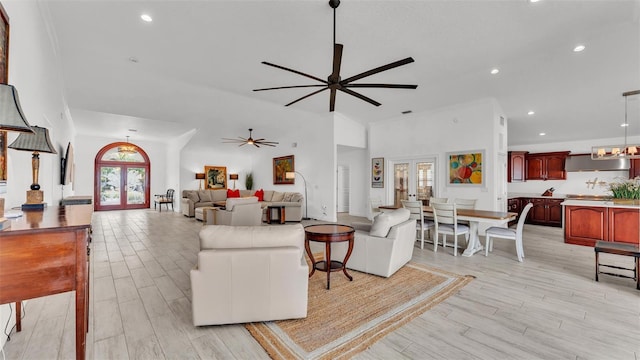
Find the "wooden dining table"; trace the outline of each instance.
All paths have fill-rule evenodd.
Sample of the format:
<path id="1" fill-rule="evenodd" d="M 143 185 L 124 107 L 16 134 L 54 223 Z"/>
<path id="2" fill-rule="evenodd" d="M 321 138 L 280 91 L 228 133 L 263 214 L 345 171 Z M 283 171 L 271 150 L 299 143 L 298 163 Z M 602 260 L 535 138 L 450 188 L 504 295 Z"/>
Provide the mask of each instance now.
<path id="1" fill-rule="evenodd" d="M 457 220 L 468 221 L 470 225 L 470 236 L 467 246 L 462 255 L 468 257 L 484 249 L 479 240 L 478 228 L 480 223 L 485 223 L 491 226 L 498 226 L 505 225 L 510 221 L 515 220 L 517 213 L 509 212 L 500 212 L 487 210 L 469 209 L 456 209 Z M 433 217 L 433 209 L 429 206 L 423 206 L 423 212 L 425 213 L 425 217 Z M 380 206 L 379 209 L 384 212 L 398 209 L 400 207 L 392 205 L 387 205 L 385 206 Z"/>

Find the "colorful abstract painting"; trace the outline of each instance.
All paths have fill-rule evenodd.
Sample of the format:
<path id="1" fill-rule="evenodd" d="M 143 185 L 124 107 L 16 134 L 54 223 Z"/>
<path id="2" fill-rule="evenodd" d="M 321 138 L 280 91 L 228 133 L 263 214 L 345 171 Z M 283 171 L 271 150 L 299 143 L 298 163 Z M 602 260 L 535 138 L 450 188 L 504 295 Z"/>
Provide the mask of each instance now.
<path id="1" fill-rule="evenodd" d="M 483 165 L 484 151 L 474 151 L 472 152 L 466 152 L 448 153 L 449 163 L 449 185 L 483 185 L 484 180 L 483 173 Z"/>

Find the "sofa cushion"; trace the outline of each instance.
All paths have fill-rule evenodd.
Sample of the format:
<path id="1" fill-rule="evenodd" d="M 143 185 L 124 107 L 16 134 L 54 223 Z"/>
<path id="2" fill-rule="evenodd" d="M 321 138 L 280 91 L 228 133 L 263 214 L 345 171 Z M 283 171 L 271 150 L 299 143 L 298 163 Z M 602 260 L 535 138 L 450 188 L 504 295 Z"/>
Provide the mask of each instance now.
<path id="1" fill-rule="evenodd" d="M 227 191 L 227 199 L 232 198 L 239 198 L 240 196 L 240 190 L 238 189 L 235 190 L 229 189 Z"/>
<path id="2" fill-rule="evenodd" d="M 282 202 L 284 198 L 284 193 L 276 191 L 275 192 L 274 190 L 273 195 L 270 201 L 275 202 Z"/>
<path id="3" fill-rule="evenodd" d="M 265 194 L 263 189 L 259 189 L 261 190 L 257 190 L 254 194 L 258 199 L 258 201 L 264 201 L 264 196 Z"/>
<path id="4" fill-rule="evenodd" d="M 302 194 L 297 192 L 295 193 L 291 193 L 294 195 L 291 198 L 290 202 L 302 202 L 304 198 Z"/>
<path id="5" fill-rule="evenodd" d="M 240 190 L 240 197 L 245 197 L 254 196 L 254 192 L 251 190 L 246 190 L 242 189 L 244 190 Z"/>
<path id="6" fill-rule="evenodd" d="M 409 219 L 410 215 L 410 210 L 402 208 L 389 212 L 385 212 L 381 213 L 375 217 L 372 225 L 370 231 L 371 236 L 383 237 L 387 236 L 391 227 L 401 223 Z"/>
<path id="7" fill-rule="evenodd" d="M 289 192 L 285 192 L 283 196 L 283 200 L 281 201 L 287 202 L 291 202 L 292 200 L 292 198 L 295 193 Z"/>
<path id="8" fill-rule="evenodd" d="M 183 196 L 190 200 L 196 203 L 200 201 L 200 198 L 197 191 L 189 191 L 184 194 L 187 196 Z"/>
<path id="9" fill-rule="evenodd" d="M 198 193 L 200 201 L 209 202 L 213 201 L 212 197 L 211 199 L 210 191 L 208 190 L 199 190 Z"/>
<path id="10" fill-rule="evenodd" d="M 203 227 L 199 234 L 200 242 L 200 249 L 228 249 L 290 246 L 299 247 L 301 255 L 304 248 L 304 227 L 300 224 L 294 225 L 266 226 L 237 226 L 215 225 L 207 225 Z"/>
<path id="11" fill-rule="evenodd" d="M 272 201 L 272 197 L 273 197 L 274 190 L 263 190 L 264 192 L 264 200 L 262 201 L 268 201 L 266 202 Z"/>
<path id="12" fill-rule="evenodd" d="M 225 190 L 209 190 L 212 201 L 217 202 L 226 200 L 227 196 L 227 191 Z"/>

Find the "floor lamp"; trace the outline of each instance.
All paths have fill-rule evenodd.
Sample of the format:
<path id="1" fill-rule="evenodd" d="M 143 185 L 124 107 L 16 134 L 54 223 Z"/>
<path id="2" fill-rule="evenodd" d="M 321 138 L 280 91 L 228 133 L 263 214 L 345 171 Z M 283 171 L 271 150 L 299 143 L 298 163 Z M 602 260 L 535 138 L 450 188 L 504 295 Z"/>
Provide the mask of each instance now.
<path id="1" fill-rule="evenodd" d="M 291 180 L 291 179 L 295 179 L 295 173 L 299 174 L 302 178 L 304 182 L 305 192 L 304 198 L 305 204 L 305 217 L 301 218 L 304 220 L 309 220 L 308 213 L 307 202 L 308 204 L 307 191 L 307 185 L 306 180 L 303 175 L 299 172 L 298 171 L 294 171 L 292 172 L 286 172 L 285 174 L 285 178 Z"/>

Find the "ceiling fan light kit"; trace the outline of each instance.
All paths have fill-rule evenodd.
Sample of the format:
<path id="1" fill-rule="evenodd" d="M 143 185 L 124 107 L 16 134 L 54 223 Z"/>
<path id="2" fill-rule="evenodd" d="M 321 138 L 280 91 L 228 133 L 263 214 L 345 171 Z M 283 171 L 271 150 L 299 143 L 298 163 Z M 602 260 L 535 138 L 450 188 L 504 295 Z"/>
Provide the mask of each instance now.
<path id="1" fill-rule="evenodd" d="M 353 82 L 372 75 L 414 62 L 414 58 L 410 57 L 387 64 L 341 80 L 340 72 L 342 60 L 343 49 L 343 45 L 336 43 L 336 8 L 340 5 L 340 0 L 330 0 L 329 4 L 333 11 L 333 70 L 326 80 L 289 68 L 264 61 L 263 64 L 287 71 L 318 81 L 321 84 L 298 85 L 274 87 L 255 89 L 252 91 L 261 91 L 285 89 L 317 87 L 321 88 L 284 105 L 289 106 L 328 89 L 330 90 L 329 107 L 330 112 L 334 112 L 337 91 L 341 91 L 376 106 L 380 106 L 380 103 L 358 92 L 351 89 L 354 88 L 379 88 L 402 89 L 416 89 L 417 85 L 375 83 L 362 83 L 354 84 Z"/>
<path id="2" fill-rule="evenodd" d="M 261 145 L 275 147 L 279 142 L 267 141 L 263 138 L 257 139 L 252 138 L 252 130 L 250 127 L 249 132 L 249 138 L 238 137 L 237 139 L 226 138 L 222 138 L 224 143 L 241 143 L 237 146 L 243 146 L 249 144 L 259 148 Z"/>

